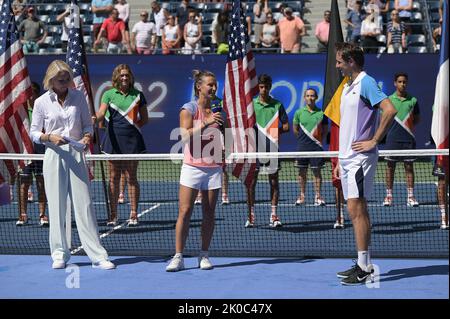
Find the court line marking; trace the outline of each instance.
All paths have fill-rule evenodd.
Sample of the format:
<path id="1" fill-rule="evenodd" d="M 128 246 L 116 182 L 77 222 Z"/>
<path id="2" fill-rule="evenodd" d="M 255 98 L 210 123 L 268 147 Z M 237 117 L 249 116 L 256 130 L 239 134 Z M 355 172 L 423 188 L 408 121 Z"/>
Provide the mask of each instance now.
<path id="1" fill-rule="evenodd" d="M 104 238 L 108 236 L 114 232 L 116 230 L 123 228 L 128 222 L 128 220 L 127 220 L 121 224 L 114 227 L 108 231 L 100 235 L 100 239 Z M 151 207 L 145 210 L 138 214 L 138 218 L 142 217 L 143 216 L 149 212 L 157 208 L 162 205 L 159 202 Z M 71 251 L 71 255 L 75 254 L 81 250 L 82 248 L 83 250 L 83 246 L 80 246 L 75 249 Z"/>

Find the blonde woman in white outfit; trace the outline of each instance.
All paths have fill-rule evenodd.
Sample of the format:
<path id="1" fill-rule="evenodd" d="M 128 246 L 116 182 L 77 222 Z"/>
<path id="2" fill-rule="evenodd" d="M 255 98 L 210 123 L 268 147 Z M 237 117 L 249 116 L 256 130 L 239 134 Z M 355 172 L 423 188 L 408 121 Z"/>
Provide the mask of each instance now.
<path id="1" fill-rule="evenodd" d="M 194 89 L 197 99 L 182 105 L 180 113 L 180 126 L 182 138 L 184 142 L 184 158 L 180 176 L 179 201 L 179 213 L 176 226 L 176 254 L 166 268 L 167 272 L 176 272 L 184 269 L 183 252 L 189 232 L 189 225 L 196 196 L 200 190 L 202 194 L 202 210 L 203 216 L 201 230 L 201 250 L 198 261 L 199 269 L 208 270 L 213 268 L 208 256 L 208 250 L 213 235 L 215 218 L 215 209 L 219 191 L 222 183 L 223 164 L 222 155 L 223 144 L 222 139 L 222 130 L 224 123 L 222 112 L 211 108 L 211 102 L 215 97 L 217 83 L 215 75 L 208 71 L 194 71 Z"/>
<path id="2" fill-rule="evenodd" d="M 202 24 L 201 19 L 197 15 L 195 11 L 190 11 L 188 17 L 188 21 L 185 26 L 183 35 L 184 37 L 185 43 L 183 51 L 184 54 L 200 54 L 201 50 L 202 28 Z"/>
<path id="3" fill-rule="evenodd" d="M 43 172 L 48 203 L 50 223 L 50 248 L 53 261 L 52 268 L 57 269 L 63 269 L 70 258 L 70 248 L 67 242 L 65 228 L 67 205 L 67 200 L 69 196 L 73 206 L 77 228 L 83 248 L 92 262 L 93 268 L 112 269 L 116 266 L 108 260 L 108 254 L 100 243 L 95 215 L 92 206 L 88 173 L 83 152 L 76 149 L 68 143 L 67 138 L 78 141 L 86 145 L 90 143 L 93 130 L 91 118 L 86 100 L 83 93 L 77 90 L 69 89 L 73 79 L 73 72 L 66 63 L 60 60 L 55 60 L 49 65 L 44 80 L 44 88 L 48 91 L 39 97 L 35 102 L 31 128 L 31 137 L 35 143 L 47 145 L 43 163 Z M 43 129 L 46 133 L 42 133 Z"/>

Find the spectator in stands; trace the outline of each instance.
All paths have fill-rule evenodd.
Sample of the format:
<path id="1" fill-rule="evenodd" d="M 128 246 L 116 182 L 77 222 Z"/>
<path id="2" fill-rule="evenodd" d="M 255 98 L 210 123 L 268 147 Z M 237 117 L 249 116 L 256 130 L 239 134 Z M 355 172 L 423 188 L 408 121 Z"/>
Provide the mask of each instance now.
<path id="1" fill-rule="evenodd" d="M 26 11 L 27 0 L 14 0 L 12 3 L 12 9 L 15 17 L 16 25 L 20 25 L 20 24 L 27 16 L 27 9 Z"/>
<path id="2" fill-rule="evenodd" d="M 152 53 L 155 47 L 156 43 L 156 30 L 154 22 L 148 22 L 148 12 L 144 10 L 140 14 L 140 21 L 133 26 L 131 38 L 131 45 L 133 50 L 138 54 L 142 54 L 147 55 Z"/>
<path id="3" fill-rule="evenodd" d="M 182 33 L 179 27 L 175 22 L 175 17 L 172 15 L 168 15 L 168 23 L 164 27 L 162 31 L 162 45 L 163 49 L 162 53 L 166 55 L 169 54 L 173 54 L 177 53 L 180 47 L 181 39 L 183 38 Z"/>
<path id="4" fill-rule="evenodd" d="M 442 32 L 442 19 L 440 19 L 439 24 L 439 26 L 433 30 L 432 39 L 434 52 L 436 52 L 436 53 L 440 51 L 441 40 Z"/>
<path id="5" fill-rule="evenodd" d="M 189 20 L 186 24 L 184 30 L 183 35 L 185 43 L 183 50 L 183 54 L 201 54 L 201 40 L 203 35 L 202 30 L 202 19 L 198 16 L 197 11 L 193 10 L 189 12 Z"/>
<path id="6" fill-rule="evenodd" d="M 92 0 L 91 9 L 94 15 L 93 20 L 93 44 L 97 41 L 103 22 L 108 18 L 111 12 L 114 8 L 113 4 L 113 0 Z M 94 51 L 96 52 L 98 46 L 94 46 Z"/>
<path id="7" fill-rule="evenodd" d="M 45 214 L 46 204 L 46 199 L 42 169 L 42 161 L 31 161 L 19 172 L 20 182 L 19 212 L 20 211 L 19 219 L 16 223 L 17 226 L 21 226 L 27 224 L 28 220 L 27 209 L 27 201 L 33 201 L 33 194 L 30 189 L 30 185 L 32 184 L 33 175 L 35 176 L 38 195 L 39 209 L 39 224 L 42 226 L 48 226 L 48 218 Z M 32 90 L 32 96 L 27 102 L 30 121 L 32 120 L 33 109 L 35 100 L 40 96 L 40 88 L 39 84 L 32 82 L 31 86 Z M 45 146 L 42 144 L 33 143 L 33 150 L 35 154 L 45 154 Z"/>
<path id="8" fill-rule="evenodd" d="M 378 43 L 377 36 L 381 34 L 381 33 L 378 21 L 376 20 L 377 16 L 375 15 L 375 11 L 372 9 L 363 21 L 361 27 L 362 46 L 366 53 L 378 53 Z"/>
<path id="9" fill-rule="evenodd" d="M 114 8 L 111 12 L 110 17 L 104 21 L 102 25 L 96 41 L 94 43 L 94 51 L 101 42 L 102 35 L 106 32 L 108 44 L 107 49 L 107 53 L 117 54 L 122 53 L 123 49 L 128 46 L 127 40 L 125 32 L 125 25 L 123 21 L 118 16 L 118 10 Z"/>
<path id="10" fill-rule="evenodd" d="M 93 209 L 90 193 L 90 185 L 87 166 L 85 161 L 84 152 L 77 149 L 67 142 L 67 138 L 78 141 L 88 147 L 93 133 L 92 122 L 85 96 L 81 91 L 70 88 L 73 82 L 73 74 L 71 68 L 64 62 L 60 60 L 54 60 L 49 66 L 44 78 L 44 88 L 48 91 L 35 100 L 30 132 L 33 142 L 46 145 L 46 149 L 43 162 L 43 172 L 49 211 L 50 222 L 50 242 L 51 256 L 53 260 L 52 269 L 64 269 L 71 256 L 70 248 L 67 243 L 65 225 L 71 228 L 70 224 L 66 225 L 67 203 L 70 195 L 78 233 L 84 250 L 92 262 L 93 268 L 108 269 L 114 269 L 115 265 L 108 260 L 108 254 L 100 243 L 95 213 Z"/>
<path id="11" fill-rule="evenodd" d="M 354 10 L 347 13 L 346 20 L 344 20 L 344 24 L 345 23 L 350 27 L 349 31 L 350 35 L 350 42 L 351 42 L 358 45 L 360 43 L 361 39 L 361 29 L 362 21 L 363 21 L 365 17 L 365 13 L 362 9 L 362 1 L 358 0 L 357 0 L 354 5 Z"/>
<path id="12" fill-rule="evenodd" d="M 399 17 L 398 11 L 394 9 L 391 13 L 391 20 L 387 26 L 387 44 L 386 42 L 387 49 L 387 53 L 401 53 L 405 52 L 406 48 L 406 28 L 404 22 L 401 21 Z"/>
<path id="13" fill-rule="evenodd" d="M 305 107 L 301 108 L 295 112 L 293 123 L 293 130 L 298 142 L 298 151 L 304 152 L 309 151 L 323 151 L 322 141 L 327 135 L 327 127 L 328 119 L 324 116 L 323 111 L 316 106 L 316 101 L 318 97 L 316 89 L 308 88 L 304 94 Z M 307 176 L 307 170 L 309 164 L 314 176 L 314 189 L 315 193 L 314 206 L 324 206 L 325 202 L 321 195 L 321 187 L 322 181 L 321 170 L 324 164 L 323 158 L 303 158 L 296 160 L 295 164 L 299 169 L 298 178 L 300 189 L 300 194 L 294 205 L 301 205 L 305 203 L 305 199 Z"/>
<path id="14" fill-rule="evenodd" d="M 399 13 L 400 20 L 405 23 L 406 29 L 406 33 L 410 35 L 411 31 L 410 25 L 412 13 L 413 5 L 413 0 L 395 0 L 394 7 L 394 9 L 398 11 Z"/>
<path id="15" fill-rule="evenodd" d="M 266 74 L 261 74 L 258 78 L 258 82 L 259 96 L 254 99 L 253 103 L 257 126 L 256 128 L 258 136 L 257 141 L 257 147 L 258 151 L 267 152 L 279 152 L 279 135 L 289 132 L 289 120 L 283 104 L 279 101 L 273 98 L 269 95 L 272 85 L 272 78 Z M 255 223 L 255 212 L 254 208 L 256 187 L 258 174 L 268 174 L 268 178 L 270 186 L 271 210 L 269 225 L 271 227 L 281 227 L 282 223 L 277 213 L 277 209 L 279 197 L 279 183 L 278 172 L 281 167 L 279 161 L 275 160 L 258 159 L 257 164 L 257 171 L 250 187 L 247 187 L 247 194 L 248 216 L 245 227 L 254 227 Z"/>
<path id="16" fill-rule="evenodd" d="M 39 47 L 44 41 L 47 36 L 47 28 L 46 24 L 38 19 L 35 13 L 35 7 L 27 7 L 27 19 L 23 20 L 19 26 L 18 31 L 20 32 L 24 32 L 22 38 L 21 36 L 21 41 L 23 45 L 23 50 L 25 54 L 30 53 L 38 53 Z"/>
<path id="17" fill-rule="evenodd" d="M 302 37 L 306 34 L 305 26 L 302 20 L 298 17 L 293 15 L 293 9 L 287 6 L 284 10 L 285 19 L 280 20 L 278 23 L 280 33 L 281 53 L 301 53 L 301 41 Z"/>
<path id="18" fill-rule="evenodd" d="M 380 14 L 382 18 L 382 20 L 384 24 L 387 23 L 388 19 L 387 15 L 388 15 L 390 7 L 390 0 L 377 0 L 377 4 L 378 4 L 380 10 Z"/>
<path id="19" fill-rule="evenodd" d="M 183 32 L 185 24 L 188 22 L 188 17 L 189 11 L 194 9 L 189 5 L 189 0 L 182 0 L 180 5 L 177 9 L 176 14 L 176 18 L 175 25 L 176 23 Z M 179 44 L 184 47 L 184 41 L 182 38 L 182 43 Z"/>
<path id="20" fill-rule="evenodd" d="M 388 131 L 386 138 L 386 149 L 395 150 L 404 150 L 417 148 L 414 133 L 414 128 L 419 121 L 419 105 L 416 98 L 412 96 L 407 92 L 408 74 L 401 72 L 394 75 L 394 85 L 396 90 L 389 98 L 397 111 L 394 121 Z M 420 205 L 414 196 L 414 173 L 413 162 L 415 158 L 411 157 L 386 157 L 387 162 L 386 177 L 386 196 L 383 203 L 384 206 L 392 206 L 393 200 L 393 190 L 396 161 L 404 161 L 407 189 L 407 207 L 416 207 Z"/>
<path id="21" fill-rule="evenodd" d="M 126 43 L 128 44 L 126 48 L 128 53 L 131 54 L 131 48 L 129 44 L 130 42 L 129 21 L 130 13 L 130 9 L 129 5 L 126 0 L 118 0 L 118 2 L 114 7 L 118 10 L 119 14 L 119 16 L 118 17 L 124 21 L 125 27 Z"/>
<path id="22" fill-rule="evenodd" d="M 315 35 L 318 41 L 318 47 L 317 52 L 320 53 L 327 52 L 328 42 L 330 24 L 331 12 L 330 10 L 326 10 L 324 13 L 324 20 L 317 24 L 315 30 Z"/>
<path id="23" fill-rule="evenodd" d="M 212 43 L 215 48 L 218 54 L 226 54 L 229 50 L 228 45 L 229 23 L 228 17 L 229 15 L 229 11 L 221 11 L 213 22 L 212 25 Z"/>
<path id="24" fill-rule="evenodd" d="M 162 47 L 162 30 L 166 24 L 169 13 L 163 8 L 161 8 L 161 6 L 158 1 L 153 1 L 151 5 L 152 12 L 152 16 L 149 20 L 155 23 L 156 33 L 156 44 L 155 49 L 161 49 Z"/>
<path id="25" fill-rule="evenodd" d="M 260 39 L 262 31 L 263 26 L 266 22 L 266 16 L 270 9 L 269 10 L 268 4 L 268 0 L 257 0 L 253 7 L 253 19 L 254 29 L 253 29 L 255 37 L 254 38 L 254 44 L 256 48 L 260 48 Z"/>
<path id="26" fill-rule="evenodd" d="M 278 25 L 274 20 L 273 13 L 269 12 L 266 16 L 267 22 L 263 26 L 261 37 L 261 44 L 263 49 L 262 52 L 273 53 L 277 53 L 277 51 L 280 46 L 280 31 Z"/>
<path id="27" fill-rule="evenodd" d="M 70 4 L 68 4 L 63 12 L 57 16 L 56 20 L 60 23 L 62 24 L 62 33 L 61 37 L 63 53 L 67 51 L 67 47 L 69 31 L 70 23 L 71 23 L 70 18 Z"/>
<path id="28" fill-rule="evenodd" d="M 194 80 L 194 90 L 196 99 L 183 105 L 180 111 L 180 126 L 184 148 L 184 159 L 180 175 L 179 200 L 179 211 L 175 233 L 176 253 L 166 268 L 167 272 L 176 272 L 184 269 L 183 253 L 188 235 L 190 219 L 193 211 L 194 201 L 198 192 L 202 191 L 202 210 L 203 216 L 201 230 L 201 250 L 198 260 L 198 267 L 203 270 L 209 270 L 213 268 L 208 256 L 208 252 L 214 229 L 216 204 L 222 181 L 222 166 L 223 162 L 222 153 L 223 145 L 220 127 L 224 125 L 224 119 L 221 112 L 212 112 L 211 103 L 215 96 L 217 88 L 217 81 L 215 75 L 208 71 L 201 71 L 195 70 L 193 74 Z M 212 153 L 203 151 L 204 147 L 211 147 Z M 204 136 L 210 136 L 209 140 L 205 145 L 201 140 L 205 141 Z M 201 146 L 197 149 L 196 144 Z"/>
<path id="29" fill-rule="evenodd" d="M 355 11 L 355 8 L 356 0 L 346 0 L 346 4 L 347 12 L 348 13 L 352 11 Z"/>
<path id="30" fill-rule="evenodd" d="M 369 0 L 364 9 L 364 11 L 368 14 L 369 14 L 373 11 L 375 23 L 377 23 L 381 33 L 383 32 L 383 19 L 380 14 L 380 7 L 379 0 Z"/>
<path id="31" fill-rule="evenodd" d="M 108 154 L 137 154 L 144 153 L 146 150 L 143 137 L 139 129 L 147 123 L 148 119 L 147 106 L 147 102 L 142 92 L 138 90 L 134 87 L 134 76 L 129 66 L 125 64 L 120 64 L 114 68 L 112 76 L 112 82 L 113 88 L 105 92 L 102 97 L 100 107 L 96 114 L 96 120 L 100 123 L 104 119 L 107 110 L 109 115 L 107 127 L 107 132 L 103 146 L 103 151 Z M 109 161 L 110 176 L 111 212 L 111 218 L 106 224 L 110 226 L 116 226 L 118 222 L 117 207 L 119 192 L 121 172 L 124 171 L 127 182 L 131 208 L 128 226 L 134 226 L 138 225 L 138 215 L 137 211 L 140 194 L 140 188 L 137 177 L 138 161 L 132 160 L 126 161 Z"/>

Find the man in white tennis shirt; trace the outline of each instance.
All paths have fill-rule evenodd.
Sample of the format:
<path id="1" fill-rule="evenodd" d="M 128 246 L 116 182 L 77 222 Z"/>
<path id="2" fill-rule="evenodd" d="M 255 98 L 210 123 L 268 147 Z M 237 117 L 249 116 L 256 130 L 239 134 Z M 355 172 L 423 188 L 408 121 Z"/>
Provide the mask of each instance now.
<path id="1" fill-rule="evenodd" d="M 347 207 L 354 229 L 355 238 L 358 254 L 358 262 L 349 270 L 337 273 L 338 278 L 342 278 L 341 285 L 363 285 L 371 274 L 373 268 L 371 264 L 369 250 L 371 233 L 370 228 L 370 220 L 367 207 L 367 201 L 372 190 L 378 157 L 377 145 L 386 133 L 392 122 L 397 112 L 387 96 L 381 90 L 374 79 L 363 71 L 364 61 L 364 53 L 360 47 L 349 43 L 337 43 L 336 48 L 336 67 L 346 76 L 350 78 L 349 82 L 345 84 L 341 95 L 339 141 L 339 163 L 333 173 L 336 177 L 341 179 L 344 197 L 347 201 Z M 382 110 L 381 117 L 378 109 Z"/>

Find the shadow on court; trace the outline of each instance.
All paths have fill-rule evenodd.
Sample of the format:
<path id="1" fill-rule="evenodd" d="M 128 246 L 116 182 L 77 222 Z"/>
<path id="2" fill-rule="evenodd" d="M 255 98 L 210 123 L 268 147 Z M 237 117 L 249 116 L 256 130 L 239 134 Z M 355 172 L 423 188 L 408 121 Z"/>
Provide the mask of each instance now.
<path id="1" fill-rule="evenodd" d="M 449 265 L 431 265 L 433 266 L 419 267 L 408 268 L 398 269 L 392 270 L 386 273 L 380 275 L 381 277 L 392 276 L 388 278 L 383 278 L 379 281 L 385 282 L 417 277 L 425 276 L 440 275 L 449 275 Z"/>
<path id="2" fill-rule="evenodd" d="M 148 263 L 157 263 L 166 262 L 168 258 L 160 257 L 127 257 L 125 258 L 111 258 L 110 260 L 117 266 L 129 265 L 143 262 Z M 92 266 L 90 262 L 79 262 L 75 263 L 72 263 L 80 267 L 88 266 Z"/>
<path id="3" fill-rule="evenodd" d="M 304 259 L 282 258 L 276 258 L 278 259 L 273 259 L 267 260 L 269 259 L 251 260 L 247 261 L 235 262 L 227 264 L 217 265 L 213 266 L 216 268 L 224 268 L 228 267 L 245 266 L 264 264 L 270 265 L 275 264 L 296 263 L 308 263 L 316 261 L 312 259 Z"/>

